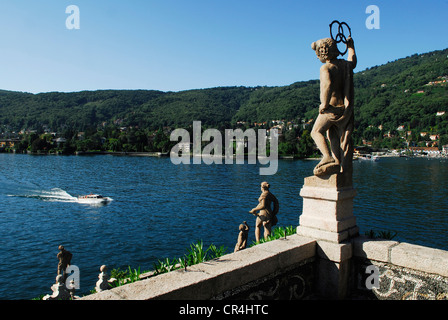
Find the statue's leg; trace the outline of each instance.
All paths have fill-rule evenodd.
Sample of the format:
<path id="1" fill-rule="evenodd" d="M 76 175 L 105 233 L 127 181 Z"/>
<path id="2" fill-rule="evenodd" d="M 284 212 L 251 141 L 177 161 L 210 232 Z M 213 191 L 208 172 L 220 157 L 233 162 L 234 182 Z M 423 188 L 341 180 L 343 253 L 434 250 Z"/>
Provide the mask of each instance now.
<path id="1" fill-rule="evenodd" d="M 271 222 L 269 221 L 267 222 L 263 222 L 264 230 L 264 239 L 267 240 L 267 239 L 271 234 Z"/>
<path id="2" fill-rule="evenodd" d="M 351 118 L 351 119 L 341 134 L 341 156 L 342 160 L 341 162 L 341 166 L 344 171 L 351 171 L 352 169 L 352 165 L 354 148 L 352 138 L 353 126 L 353 114 Z"/>
<path id="3" fill-rule="evenodd" d="M 258 217 L 256 218 L 255 233 L 255 239 L 257 243 L 258 241 L 259 243 L 260 239 L 261 228 L 263 224 L 261 219 Z"/>
<path id="4" fill-rule="evenodd" d="M 312 130 L 311 135 L 318 148 L 322 154 L 323 157 L 319 164 L 315 167 L 318 168 L 326 164 L 335 162 L 335 160 L 332 156 L 328 147 L 325 135 L 327 131 L 331 126 L 330 122 L 325 115 L 319 114 L 318 118 L 317 118 Z"/>
<path id="5" fill-rule="evenodd" d="M 329 128 L 328 133 L 328 137 L 330 141 L 331 151 L 336 164 L 341 164 L 341 163 L 343 156 L 343 151 L 341 148 L 341 135 L 343 134 L 339 128 L 335 126 L 333 126 Z"/>

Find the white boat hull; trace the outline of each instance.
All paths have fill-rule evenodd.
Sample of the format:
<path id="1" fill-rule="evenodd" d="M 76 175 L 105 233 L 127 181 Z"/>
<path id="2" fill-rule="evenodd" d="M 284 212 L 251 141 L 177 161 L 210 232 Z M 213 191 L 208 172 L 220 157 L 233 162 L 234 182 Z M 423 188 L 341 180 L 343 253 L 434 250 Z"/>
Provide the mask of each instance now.
<path id="1" fill-rule="evenodd" d="M 93 204 L 104 204 L 108 203 L 112 201 L 112 199 L 108 197 L 104 197 L 97 195 L 90 195 L 86 196 L 82 196 L 78 197 L 78 203 Z"/>
<path id="2" fill-rule="evenodd" d="M 371 161 L 375 162 L 379 161 L 379 157 L 375 156 L 358 156 L 357 159 L 367 161 Z"/>

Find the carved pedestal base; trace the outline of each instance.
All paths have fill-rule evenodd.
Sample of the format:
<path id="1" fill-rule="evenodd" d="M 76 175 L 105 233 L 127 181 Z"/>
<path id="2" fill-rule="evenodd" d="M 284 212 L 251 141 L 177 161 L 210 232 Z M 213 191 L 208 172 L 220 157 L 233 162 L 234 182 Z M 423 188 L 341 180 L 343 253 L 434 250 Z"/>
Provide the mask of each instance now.
<path id="1" fill-rule="evenodd" d="M 300 235 L 317 239 L 340 243 L 358 234 L 358 228 L 356 225 L 356 219 L 353 214 L 353 199 L 356 193 L 351 184 L 351 177 L 347 177 L 342 174 L 334 174 L 334 175 L 318 177 L 316 176 L 305 178 L 305 183 L 300 193 L 303 198 L 303 208 L 298 229 Z"/>
<path id="2" fill-rule="evenodd" d="M 326 176 L 314 176 L 305 178 L 305 183 L 300 193 L 303 198 L 303 211 L 300 217 L 300 224 L 297 229 L 297 234 L 317 240 L 318 256 L 317 264 L 318 268 L 316 286 L 317 294 L 325 298 L 344 299 L 349 293 L 349 278 L 352 253 L 352 246 L 348 239 L 357 235 L 359 230 L 356 224 L 356 219 L 353 214 L 353 199 L 357 193 L 352 186 L 351 174 L 334 174 Z"/>

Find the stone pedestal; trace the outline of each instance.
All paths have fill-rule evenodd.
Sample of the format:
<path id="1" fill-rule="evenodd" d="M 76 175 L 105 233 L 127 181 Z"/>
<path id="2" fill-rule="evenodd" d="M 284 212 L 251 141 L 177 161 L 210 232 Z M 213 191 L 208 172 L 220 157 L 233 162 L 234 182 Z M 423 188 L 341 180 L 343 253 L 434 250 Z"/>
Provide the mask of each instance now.
<path id="1" fill-rule="evenodd" d="M 349 280 L 352 252 L 352 245 L 349 240 L 353 237 L 358 235 L 359 230 L 356 224 L 356 219 L 353 214 L 353 200 L 357 192 L 353 189 L 351 175 L 345 174 L 335 174 L 327 176 L 314 176 L 305 178 L 305 182 L 300 194 L 303 198 L 303 211 L 300 217 L 300 223 L 297 229 L 299 235 L 317 240 L 318 247 L 317 258 L 317 294 L 325 298 L 338 299 L 344 299 L 349 293 Z"/>
<path id="2" fill-rule="evenodd" d="M 300 194 L 303 198 L 303 208 L 298 229 L 298 234 L 308 237 L 340 243 L 358 234 L 359 229 L 356 225 L 356 219 L 353 214 L 353 199 L 357 192 L 352 188 L 351 177 L 347 177 L 342 174 L 335 174 L 333 175 L 320 177 L 316 176 L 305 178 L 305 182 Z"/>

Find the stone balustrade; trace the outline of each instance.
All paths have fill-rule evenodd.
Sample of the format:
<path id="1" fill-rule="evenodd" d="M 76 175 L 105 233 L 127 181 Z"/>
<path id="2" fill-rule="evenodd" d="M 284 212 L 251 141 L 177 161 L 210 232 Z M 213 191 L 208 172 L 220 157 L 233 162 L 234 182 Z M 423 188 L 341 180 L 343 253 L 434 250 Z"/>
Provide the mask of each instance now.
<path id="1" fill-rule="evenodd" d="M 325 255 L 328 259 L 336 260 L 351 257 L 351 261 L 345 299 L 384 299 L 391 300 L 414 299 L 448 299 L 448 252 L 442 250 L 389 240 L 373 239 L 361 236 L 352 239 L 349 245 L 342 250 L 336 249 L 333 244 L 297 235 L 262 244 L 206 262 L 183 269 L 173 271 L 109 290 L 83 297 L 81 300 L 144 300 L 161 299 L 165 300 L 254 299 L 331 299 L 319 295 L 317 290 L 320 264 L 319 256 Z M 365 284 L 369 275 L 365 272 L 367 267 L 373 265 L 379 270 L 379 287 L 368 289 Z"/>

